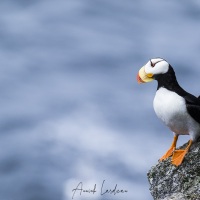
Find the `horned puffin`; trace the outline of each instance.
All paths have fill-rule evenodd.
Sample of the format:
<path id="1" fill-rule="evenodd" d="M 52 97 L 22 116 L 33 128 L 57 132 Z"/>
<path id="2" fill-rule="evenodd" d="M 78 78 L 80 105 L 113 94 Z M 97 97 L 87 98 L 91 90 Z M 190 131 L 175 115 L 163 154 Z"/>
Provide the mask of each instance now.
<path id="1" fill-rule="evenodd" d="M 171 156 L 172 156 L 171 164 L 178 166 L 183 162 L 184 158 L 193 142 L 197 140 L 200 135 L 200 96 L 198 98 L 191 94 L 187 92 L 181 87 L 177 81 L 175 73 L 171 65 L 165 60 L 161 58 L 155 58 L 149 60 L 139 71 L 137 75 L 137 79 L 138 83 L 145 83 L 157 80 L 158 84 L 156 93 L 154 98 L 153 103 L 154 110 L 156 114 L 173 133 L 174 137 L 173 141 L 169 149 L 160 159 L 161 162 Z M 190 135 L 190 139 L 186 148 L 177 150 L 176 145 L 179 135 Z"/>

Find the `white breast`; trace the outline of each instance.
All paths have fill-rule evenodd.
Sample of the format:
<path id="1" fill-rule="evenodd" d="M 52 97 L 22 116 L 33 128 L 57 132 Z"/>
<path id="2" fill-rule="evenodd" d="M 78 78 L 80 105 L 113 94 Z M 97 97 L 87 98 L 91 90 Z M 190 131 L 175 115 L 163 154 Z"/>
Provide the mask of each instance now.
<path id="1" fill-rule="evenodd" d="M 186 107 L 184 98 L 183 98 L 174 92 L 168 90 L 164 88 L 160 88 L 156 93 L 154 100 L 154 109 L 158 117 L 174 132 L 178 134 L 189 134 L 188 118 L 189 118 Z"/>

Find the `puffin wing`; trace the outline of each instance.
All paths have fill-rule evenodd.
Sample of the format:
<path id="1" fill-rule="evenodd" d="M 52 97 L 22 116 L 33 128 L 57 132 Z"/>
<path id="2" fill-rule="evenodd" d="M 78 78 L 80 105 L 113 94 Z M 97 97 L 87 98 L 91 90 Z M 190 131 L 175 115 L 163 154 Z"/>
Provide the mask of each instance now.
<path id="1" fill-rule="evenodd" d="M 184 95 L 184 97 L 186 101 L 186 105 L 188 113 L 190 114 L 192 118 L 200 124 L 200 97 L 198 97 L 198 98 L 188 93 L 185 97 Z"/>
<path id="2" fill-rule="evenodd" d="M 186 104 L 199 105 L 200 107 L 200 95 L 198 98 L 191 94 L 187 93 L 185 94 L 187 95 L 180 95 L 184 97 L 183 98 L 186 100 Z"/>
<path id="3" fill-rule="evenodd" d="M 188 113 L 190 114 L 192 118 L 198 122 L 200 125 L 200 106 L 198 105 L 194 105 L 188 104 L 186 105 Z"/>

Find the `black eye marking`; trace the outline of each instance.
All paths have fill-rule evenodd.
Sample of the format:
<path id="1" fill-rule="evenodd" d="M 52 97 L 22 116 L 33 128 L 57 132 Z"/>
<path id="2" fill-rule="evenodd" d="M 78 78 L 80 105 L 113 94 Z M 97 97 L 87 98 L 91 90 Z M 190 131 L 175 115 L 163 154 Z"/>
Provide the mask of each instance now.
<path id="1" fill-rule="evenodd" d="M 151 66 L 154 67 L 155 66 L 150 59 Z"/>
<path id="2" fill-rule="evenodd" d="M 156 63 L 152 63 L 151 59 L 150 61 L 152 67 L 155 67 L 156 64 L 162 61 L 164 60 L 157 61 Z"/>

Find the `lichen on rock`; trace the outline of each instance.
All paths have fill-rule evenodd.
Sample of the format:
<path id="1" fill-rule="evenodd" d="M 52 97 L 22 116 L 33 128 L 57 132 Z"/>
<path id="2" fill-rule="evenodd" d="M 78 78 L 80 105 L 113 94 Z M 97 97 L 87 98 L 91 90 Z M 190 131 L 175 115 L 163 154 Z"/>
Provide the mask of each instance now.
<path id="1" fill-rule="evenodd" d="M 150 185 L 150 191 L 154 199 L 155 200 L 200 200 L 200 139 L 192 145 L 189 151 L 185 157 L 183 163 L 177 167 L 171 164 L 171 157 L 164 161 L 160 162 L 155 166 L 153 166 L 147 174 Z M 184 144 L 180 149 L 184 149 L 188 144 Z"/>

